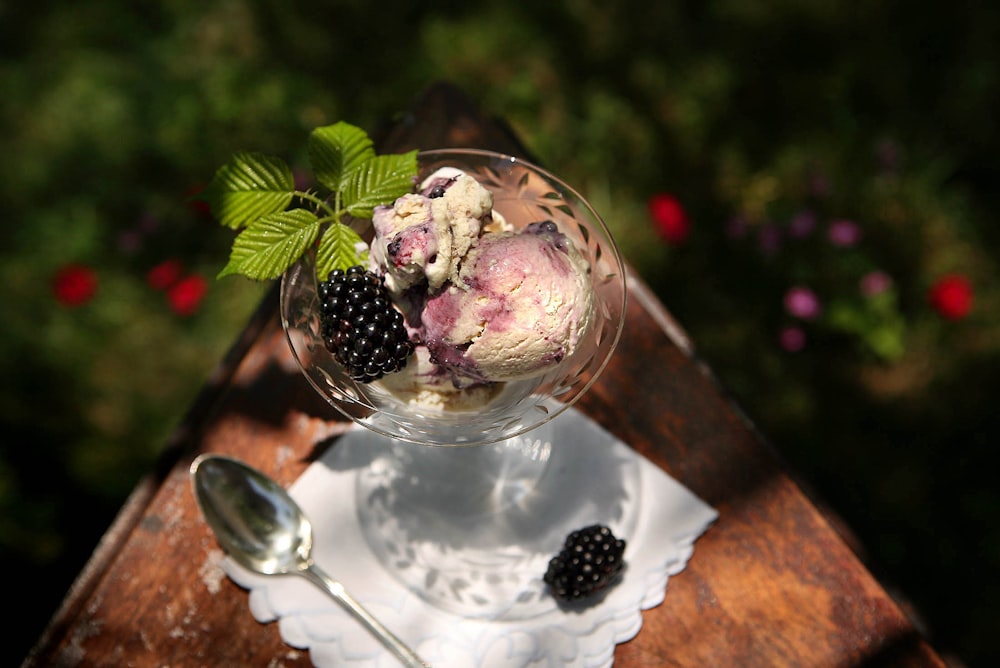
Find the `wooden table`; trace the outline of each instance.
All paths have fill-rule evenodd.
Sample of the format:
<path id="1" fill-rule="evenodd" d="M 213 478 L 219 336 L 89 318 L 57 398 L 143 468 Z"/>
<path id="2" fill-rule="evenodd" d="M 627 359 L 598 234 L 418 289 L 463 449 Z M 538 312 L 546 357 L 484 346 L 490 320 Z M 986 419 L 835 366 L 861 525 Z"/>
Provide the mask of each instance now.
<path id="1" fill-rule="evenodd" d="M 699 361 L 687 336 L 637 275 L 629 275 L 627 323 L 620 346 L 607 370 L 578 407 L 720 511 L 720 518 L 698 542 L 688 568 L 670 580 L 665 603 L 646 612 L 639 636 L 617 648 L 615 666 L 940 666 L 944 664 L 823 513 L 808 500 L 766 442 Z M 139 483 L 26 661 L 25 666 L 309 666 L 309 655 L 283 644 L 276 624 L 258 625 L 248 610 L 246 592 L 224 577 L 208 556 L 219 549 L 196 508 L 187 473 L 193 457 L 207 451 L 239 457 L 288 486 L 323 449 L 334 411 L 310 388 L 291 358 L 277 315 L 277 289 L 270 292 L 226 358 L 218 366 L 167 450 L 160 467 Z M 376 133 L 382 151 L 469 145 L 525 155 L 525 149 L 502 123 L 481 113 L 462 93 L 447 85 L 435 85 L 416 101 L 411 111 Z"/>

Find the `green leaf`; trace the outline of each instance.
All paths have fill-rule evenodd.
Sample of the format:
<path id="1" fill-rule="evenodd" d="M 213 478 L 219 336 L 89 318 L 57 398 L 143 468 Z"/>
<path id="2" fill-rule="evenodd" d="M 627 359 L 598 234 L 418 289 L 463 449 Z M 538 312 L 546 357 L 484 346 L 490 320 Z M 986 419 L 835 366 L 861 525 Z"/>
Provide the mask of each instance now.
<path id="1" fill-rule="evenodd" d="M 906 351 L 905 338 L 905 328 L 901 321 L 890 321 L 883 324 L 871 331 L 867 332 L 864 338 L 872 351 L 884 361 L 895 362 L 902 358 Z"/>
<path id="2" fill-rule="evenodd" d="M 225 226 L 236 229 L 246 226 L 263 216 L 285 210 L 290 204 L 294 195 L 294 177 L 288 165 L 279 158 L 251 152 L 239 152 L 234 155 L 228 163 L 219 169 L 204 192 L 204 197 L 216 218 Z"/>
<path id="3" fill-rule="evenodd" d="M 276 278 L 282 275 L 286 269 L 296 262 L 315 241 L 319 233 L 320 225 L 318 218 L 311 212 L 304 209 L 294 209 L 266 215 L 249 225 L 235 238 L 229 262 L 219 274 L 219 278 L 232 274 L 241 274 L 255 280 L 264 280 Z"/>
<path id="4" fill-rule="evenodd" d="M 364 130 L 344 122 L 313 129 L 307 147 L 316 180 L 330 190 L 335 197 L 324 199 L 314 192 L 296 192 L 291 170 L 282 160 L 250 152 L 239 152 L 219 171 L 203 195 L 222 224 L 235 229 L 247 228 L 235 239 L 229 262 L 219 275 L 240 274 L 259 280 L 278 277 L 305 252 L 323 231 L 317 255 L 318 275 L 365 262 L 367 250 L 359 235 L 342 223 L 341 218 L 348 213 L 360 218 L 370 218 L 376 206 L 391 203 L 401 195 L 412 191 L 417 175 L 417 152 L 380 156 L 376 155 L 372 142 Z M 315 214 L 299 208 L 288 210 L 296 196 L 327 213 Z"/>
<path id="5" fill-rule="evenodd" d="M 413 190 L 415 177 L 417 170 L 417 150 L 406 153 L 375 156 L 361 169 L 350 175 L 348 181 L 342 189 L 342 203 L 350 214 L 359 218 L 371 218 L 374 207 L 392 202 L 400 196 Z"/>
<path id="6" fill-rule="evenodd" d="M 837 330 L 848 333 L 855 334 L 863 333 L 866 320 L 864 312 L 862 309 L 848 302 L 844 301 L 834 300 L 829 305 L 824 319 L 828 325 Z"/>
<path id="7" fill-rule="evenodd" d="M 339 224 L 334 224 L 327 229 L 320 241 L 316 258 L 316 276 L 324 280 L 333 269 L 346 269 L 351 266 L 365 263 L 367 253 L 359 253 L 358 249 L 363 242 L 360 236 L 347 225 Z"/>
<path id="8" fill-rule="evenodd" d="M 308 153 L 315 177 L 321 183 L 334 192 L 342 190 L 349 177 L 375 155 L 372 142 L 366 133 L 358 127 L 342 122 L 317 128 L 310 134 L 308 142 Z"/>

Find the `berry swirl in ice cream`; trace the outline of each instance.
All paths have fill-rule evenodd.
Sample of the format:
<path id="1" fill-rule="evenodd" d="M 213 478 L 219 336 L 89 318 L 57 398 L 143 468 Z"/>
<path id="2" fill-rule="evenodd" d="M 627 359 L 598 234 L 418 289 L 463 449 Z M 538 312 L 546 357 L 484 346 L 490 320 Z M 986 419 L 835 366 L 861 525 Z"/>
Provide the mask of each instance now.
<path id="1" fill-rule="evenodd" d="M 431 359 L 461 376 L 489 382 L 518 380 L 537 375 L 570 355 L 589 326 L 592 302 L 586 262 L 551 222 L 530 226 L 520 233 L 499 233 L 484 236 L 470 252 L 462 266 L 458 281 L 428 299 L 421 315 L 421 339 L 431 352 Z"/>
<path id="2" fill-rule="evenodd" d="M 516 232 L 493 208 L 493 193 L 463 172 L 448 168 L 435 172 L 422 183 L 418 193 L 401 196 L 392 206 L 376 208 L 373 219 L 375 233 L 370 256 L 372 267 L 385 275 L 385 285 L 405 317 L 416 352 L 416 360 L 399 373 L 385 376 L 383 384 L 397 394 L 409 395 L 413 401 L 449 406 L 478 401 L 491 395 L 498 384 L 540 376 L 571 355 L 592 324 L 593 299 L 588 262 L 552 220 L 532 222 Z"/>

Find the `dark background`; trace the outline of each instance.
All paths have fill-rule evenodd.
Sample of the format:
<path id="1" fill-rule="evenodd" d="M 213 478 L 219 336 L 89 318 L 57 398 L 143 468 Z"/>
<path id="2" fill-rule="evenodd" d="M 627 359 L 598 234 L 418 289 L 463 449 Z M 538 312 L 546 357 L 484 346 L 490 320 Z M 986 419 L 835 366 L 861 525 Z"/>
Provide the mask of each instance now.
<path id="1" fill-rule="evenodd" d="M 258 149 L 298 164 L 310 129 L 341 119 L 371 129 L 400 111 L 432 80 L 450 79 L 511 124 L 542 163 L 577 186 L 607 219 L 627 256 L 693 338 L 701 355 L 812 492 L 851 526 L 872 569 L 905 600 L 933 643 L 957 665 L 996 666 L 1000 552 L 994 456 L 1000 430 L 995 404 L 1000 356 L 997 277 L 997 113 L 1000 91 L 1000 9 L 988 3 L 819 0 L 523 3 L 510 1 L 412 3 L 407 0 L 313 2 L 172 0 L 149 7 L 113 0 L 0 2 L 0 277 L 3 293 L 0 489 L 0 562 L 8 576 L 30 578 L 33 595 L 10 600 L 5 665 L 23 658 L 100 537 L 260 298 L 263 287 L 235 278 L 215 281 L 232 236 L 186 201 L 236 149 Z M 208 293 L 190 316 L 177 313 L 165 291 L 148 284 L 148 271 L 166 260 L 207 281 Z M 972 312 L 958 320 L 943 319 L 926 301 L 930 286 L 950 272 L 966 276 L 976 292 Z M 661 192 L 679 199 L 692 230 L 682 244 L 658 236 L 646 201 Z M 83 305 L 67 307 L 51 291 L 55 272 L 77 262 L 95 273 L 98 291 Z M 814 289 L 824 308 L 818 320 L 800 322 L 783 308 L 783 294 L 794 284 Z M 833 245 L 824 237 L 829 223 L 843 218 L 857 223 L 864 236 L 850 249 Z M 858 279 L 872 269 L 889 274 L 893 287 L 875 300 L 859 295 Z M 800 326 L 807 344 L 795 354 L 779 346 L 780 330 Z M 807 238 L 795 238 L 790 223 L 802 212 L 815 216 L 816 228 Z"/>

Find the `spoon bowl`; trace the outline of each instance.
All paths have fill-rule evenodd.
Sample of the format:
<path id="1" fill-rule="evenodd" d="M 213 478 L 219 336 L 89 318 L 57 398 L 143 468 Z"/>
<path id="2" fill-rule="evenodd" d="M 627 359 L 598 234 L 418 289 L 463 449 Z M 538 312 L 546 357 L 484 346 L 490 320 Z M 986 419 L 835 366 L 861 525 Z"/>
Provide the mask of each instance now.
<path id="1" fill-rule="evenodd" d="M 191 465 L 190 472 L 194 493 L 200 509 L 221 547 L 241 566 L 264 575 L 300 575 L 324 590 L 355 617 L 409 668 L 428 668 L 428 664 L 368 612 L 337 582 L 320 569 L 312 559 L 312 525 L 292 497 L 275 481 L 244 463 L 229 457 L 205 454 L 198 457 Z"/>
<path id="2" fill-rule="evenodd" d="M 311 524 L 284 489 L 258 471 L 236 460 L 218 456 L 210 456 L 199 459 L 192 468 L 193 482 L 197 499 L 202 512 L 224 550 L 241 565 L 256 572 L 269 575 L 293 573 L 309 560 L 312 543 Z"/>

